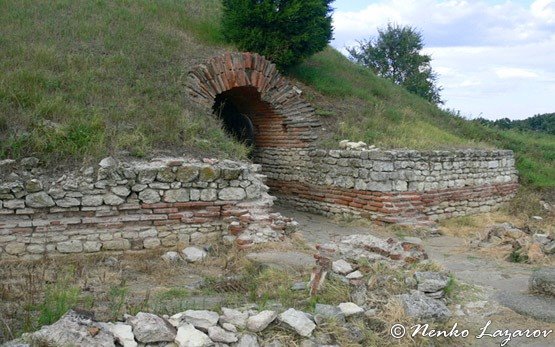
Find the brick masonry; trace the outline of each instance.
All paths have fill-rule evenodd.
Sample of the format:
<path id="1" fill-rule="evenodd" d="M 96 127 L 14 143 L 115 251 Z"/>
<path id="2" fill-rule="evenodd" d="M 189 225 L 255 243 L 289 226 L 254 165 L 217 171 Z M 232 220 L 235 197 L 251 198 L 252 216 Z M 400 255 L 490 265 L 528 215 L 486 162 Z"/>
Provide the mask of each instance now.
<path id="1" fill-rule="evenodd" d="M 274 199 L 269 195 L 257 165 L 225 161 L 212 164 L 180 158 L 154 160 L 150 162 L 117 163 L 113 158 L 104 159 L 97 167 L 84 167 L 79 171 L 66 173 L 57 178 L 44 174 L 35 160 L 27 158 L 19 162 L 8 160 L 0 161 L 0 259 L 39 259 L 46 254 L 83 253 L 147 249 L 159 247 L 171 247 L 224 241 L 244 246 L 254 243 L 282 239 L 291 225 L 290 220 L 270 212 Z"/>
<path id="2" fill-rule="evenodd" d="M 302 99 L 301 92 L 277 72 L 275 65 L 254 53 L 227 53 L 216 57 L 193 69 L 189 74 L 188 91 L 192 99 L 208 107 L 213 105 L 217 96 L 225 95 L 234 101 L 245 115 L 249 116 L 255 128 L 255 147 L 253 161 L 261 164 L 271 190 L 280 200 L 294 205 L 300 209 L 328 215 L 359 216 L 383 222 L 408 222 L 432 220 L 492 210 L 511 198 L 517 190 L 518 182 L 513 153 L 509 151 L 482 150 L 435 151 L 423 152 L 406 150 L 388 151 L 323 150 L 315 148 L 314 140 L 318 138 L 319 124 L 310 105 Z"/>

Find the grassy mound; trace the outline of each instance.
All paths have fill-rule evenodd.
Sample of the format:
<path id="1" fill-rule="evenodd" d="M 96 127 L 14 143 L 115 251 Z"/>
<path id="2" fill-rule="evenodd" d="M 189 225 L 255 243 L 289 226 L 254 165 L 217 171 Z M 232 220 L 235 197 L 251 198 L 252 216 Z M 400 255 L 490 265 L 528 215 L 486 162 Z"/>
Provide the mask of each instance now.
<path id="1" fill-rule="evenodd" d="M 199 63 L 222 49 L 213 44 L 219 41 L 218 18 L 211 12 L 218 9 L 219 1 L 111 1 L 107 0 L 49 1 L 31 1 L 10 0 L 1 2 L 0 20 L 0 157 L 16 157 L 26 155 L 38 155 L 55 163 L 64 158 L 96 157 L 123 150 L 139 157 L 154 148 L 178 148 L 182 151 L 191 151 L 243 158 L 246 149 L 232 141 L 222 132 L 218 123 L 188 103 L 183 94 L 185 79 L 190 66 Z"/>
<path id="2" fill-rule="evenodd" d="M 136 156 L 144 156 L 156 151 L 245 158 L 248 150 L 230 139 L 222 130 L 219 121 L 188 102 L 184 95 L 185 78 L 190 67 L 230 47 L 223 42 L 219 26 L 220 4 L 219 0 L 166 0 L 156 1 L 94 0 L 3 0 L 0 16 L 0 159 L 36 155 L 55 166 L 66 160 L 80 160 L 124 152 Z M 335 50 L 329 48 L 288 72 L 291 78 L 304 85 L 304 95 L 316 108 L 325 128 L 321 141 L 322 146 L 334 147 L 340 139 L 361 140 L 385 148 L 405 148 L 428 149 L 478 147 L 498 147 L 512 149 L 517 153 L 518 166 L 524 181 L 532 187 L 555 188 L 555 136 L 493 129 L 446 112 L 350 62 Z"/>

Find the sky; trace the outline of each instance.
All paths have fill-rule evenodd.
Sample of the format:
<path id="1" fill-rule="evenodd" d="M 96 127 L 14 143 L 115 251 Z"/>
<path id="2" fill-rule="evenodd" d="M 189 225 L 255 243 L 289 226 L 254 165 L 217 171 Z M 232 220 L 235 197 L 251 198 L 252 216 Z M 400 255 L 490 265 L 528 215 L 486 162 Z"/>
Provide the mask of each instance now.
<path id="1" fill-rule="evenodd" d="M 346 54 L 345 47 L 353 46 L 360 40 L 377 36 L 377 28 L 383 28 L 390 22 L 402 25 L 410 25 L 418 29 L 422 34 L 425 46 L 423 53 L 431 55 L 433 69 L 438 75 L 438 85 L 443 87 L 441 95 L 446 104 L 442 107 L 460 111 L 461 115 L 470 118 L 481 117 L 489 119 L 497 119 L 505 117 L 512 119 L 522 119 L 538 114 L 555 112 L 555 0 L 504 1 L 488 0 L 467 1 L 455 0 L 336 0 L 332 5 L 335 9 L 333 16 L 334 34 L 332 46 Z"/>

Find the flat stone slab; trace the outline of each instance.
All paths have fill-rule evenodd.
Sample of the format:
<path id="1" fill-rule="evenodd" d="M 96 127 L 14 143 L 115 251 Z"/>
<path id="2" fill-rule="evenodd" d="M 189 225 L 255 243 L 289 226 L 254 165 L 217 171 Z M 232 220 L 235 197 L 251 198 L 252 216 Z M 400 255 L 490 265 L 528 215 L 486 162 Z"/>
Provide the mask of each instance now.
<path id="1" fill-rule="evenodd" d="M 503 305 L 511 309 L 520 314 L 528 316 L 538 320 L 553 323 L 555 323 L 555 298 L 550 296 L 528 294 L 528 293 L 513 293 L 504 291 L 498 294 L 497 297 L 498 301 Z"/>
<path id="2" fill-rule="evenodd" d="M 297 270 L 301 270 L 311 269 L 315 264 L 315 259 L 310 255 L 298 252 L 287 252 L 269 251 L 271 252 L 257 253 L 250 253 L 246 255 L 246 258 L 254 262 L 278 268 L 291 268 Z"/>

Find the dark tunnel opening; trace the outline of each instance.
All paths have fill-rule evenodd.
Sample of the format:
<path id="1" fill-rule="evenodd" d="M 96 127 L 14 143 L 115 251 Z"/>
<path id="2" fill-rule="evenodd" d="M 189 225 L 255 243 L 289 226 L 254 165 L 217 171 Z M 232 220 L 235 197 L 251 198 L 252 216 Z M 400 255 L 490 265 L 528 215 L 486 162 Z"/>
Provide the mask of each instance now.
<path id="1" fill-rule="evenodd" d="M 214 107 L 214 113 L 222 119 L 224 128 L 226 132 L 234 137 L 238 141 L 250 147 L 254 145 L 254 127 L 251 120 L 248 115 L 242 112 L 234 102 L 232 97 L 226 96 L 224 92 L 216 97 Z"/>
<path id="2" fill-rule="evenodd" d="M 238 141 L 250 147 L 257 145 L 256 138 L 259 132 L 257 121 L 260 123 L 260 116 L 270 113 L 269 105 L 261 100 L 260 94 L 255 87 L 236 87 L 217 95 L 213 107 L 214 114 L 218 116 L 223 122 L 224 129 Z"/>

